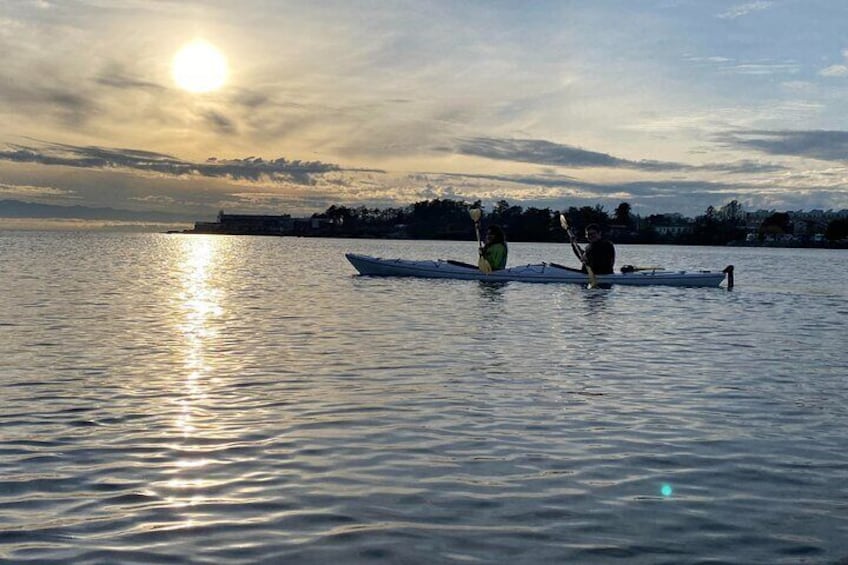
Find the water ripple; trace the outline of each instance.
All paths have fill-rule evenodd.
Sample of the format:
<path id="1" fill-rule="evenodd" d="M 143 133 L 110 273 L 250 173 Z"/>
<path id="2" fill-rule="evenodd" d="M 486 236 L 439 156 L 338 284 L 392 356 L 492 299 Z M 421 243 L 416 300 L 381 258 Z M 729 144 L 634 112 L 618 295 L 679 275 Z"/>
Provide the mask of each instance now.
<path id="1" fill-rule="evenodd" d="M 634 262 L 726 264 L 726 254 L 738 254 L 736 290 L 662 288 L 589 290 L 578 287 L 355 278 L 341 256 L 347 250 L 394 256 L 462 256 L 468 249 L 453 242 L 393 242 L 98 234 L 3 236 L 4 259 L 22 267 L 0 272 L 0 357 L 4 406 L 0 422 L 0 560 L 18 563 L 500 562 L 531 563 L 835 563 L 848 556 L 848 491 L 841 484 L 848 469 L 844 433 L 848 420 L 843 326 L 848 296 L 843 282 L 823 289 L 798 285 L 808 260 L 787 250 L 777 274 L 769 251 L 623 247 Z M 512 244 L 516 260 L 549 260 L 561 247 Z M 844 254 L 835 254 L 834 268 L 847 270 Z"/>

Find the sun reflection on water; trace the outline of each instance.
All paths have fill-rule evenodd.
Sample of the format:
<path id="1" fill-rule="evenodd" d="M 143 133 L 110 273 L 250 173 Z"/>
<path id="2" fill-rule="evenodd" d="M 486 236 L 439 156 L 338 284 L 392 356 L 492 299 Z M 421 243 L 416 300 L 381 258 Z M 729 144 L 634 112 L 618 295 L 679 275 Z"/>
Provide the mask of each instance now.
<path id="1" fill-rule="evenodd" d="M 214 284 L 214 270 L 220 259 L 223 238 L 205 237 L 187 237 L 181 239 L 183 256 L 181 267 L 182 287 L 179 297 L 179 307 L 182 315 L 179 329 L 182 335 L 182 356 L 185 369 L 183 385 L 184 394 L 180 398 L 180 413 L 176 424 L 186 438 L 197 431 L 194 415 L 196 405 L 206 397 L 206 387 L 214 369 L 214 362 L 209 354 L 209 344 L 217 339 L 219 329 L 212 322 L 223 314 L 223 309 L 220 304 L 222 291 Z"/>
<path id="2" fill-rule="evenodd" d="M 173 295 L 177 344 L 174 350 L 175 359 L 182 368 L 175 392 L 175 429 L 182 437 L 182 442 L 175 447 L 178 453 L 176 460 L 171 460 L 164 472 L 169 477 L 163 484 L 170 493 L 166 498 L 171 506 L 177 508 L 196 505 L 205 501 L 205 490 L 211 485 L 206 471 L 215 463 L 214 457 L 204 456 L 204 449 L 197 440 L 216 431 L 214 415 L 208 405 L 210 390 L 215 378 L 216 363 L 213 349 L 219 338 L 219 322 L 224 313 L 222 302 L 224 293 L 216 278 L 227 255 L 228 240 L 219 236 L 179 237 L 179 247 L 174 267 L 177 277 L 177 286 Z"/>

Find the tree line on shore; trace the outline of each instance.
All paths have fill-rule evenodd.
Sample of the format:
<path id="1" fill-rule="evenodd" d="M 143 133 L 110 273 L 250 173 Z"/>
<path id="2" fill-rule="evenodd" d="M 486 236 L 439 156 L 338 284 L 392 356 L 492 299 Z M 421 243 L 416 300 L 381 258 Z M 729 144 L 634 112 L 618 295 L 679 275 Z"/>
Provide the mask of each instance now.
<path id="1" fill-rule="evenodd" d="M 672 243 L 692 245 L 723 245 L 750 240 L 749 233 L 755 233 L 754 241 L 796 232 L 792 217 L 787 212 L 774 212 L 760 221 L 755 232 L 751 231 L 749 218 L 736 199 L 718 208 L 711 206 L 701 215 L 687 219 L 679 214 L 655 214 L 643 217 L 633 213 L 630 203 L 622 202 L 609 214 L 602 205 L 573 207 L 558 212 L 549 208 L 521 207 L 501 200 L 488 212 L 484 210 L 482 225 L 498 224 L 505 229 L 510 241 L 563 242 L 568 238 L 559 223 L 559 213 L 565 214 L 577 233 L 581 233 L 587 224 L 599 223 L 616 243 Z M 313 218 L 326 220 L 329 233 L 343 237 L 407 238 L 414 239 L 472 239 L 476 236 L 468 209 L 481 207 L 481 201 L 470 202 L 448 199 L 431 199 L 417 202 L 406 207 L 378 209 L 361 206 L 354 208 L 332 205 L 325 212 L 314 214 Z M 805 226 L 804 234 L 818 233 L 820 228 L 824 239 L 830 241 L 848 239 L 848 218 L 842 216 L 830 220 L 826 226 Z"/>

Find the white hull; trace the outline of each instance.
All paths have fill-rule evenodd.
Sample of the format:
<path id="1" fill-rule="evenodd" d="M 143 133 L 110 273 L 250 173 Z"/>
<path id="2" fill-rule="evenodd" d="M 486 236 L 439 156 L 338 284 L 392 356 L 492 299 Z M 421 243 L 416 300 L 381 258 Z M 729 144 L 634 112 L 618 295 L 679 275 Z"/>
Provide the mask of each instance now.
<path id="1" fill-rule="evenodd" d="M 475 267 L 462 265 L 443 260 L 421 260 L 385 259 L 357 254 L 349 253 L 345 256 L 360 274 L 374 276 L 391 276 L 493 281 L 515 281 L 541 283 L 570 283 L 587 285 L 589 280 L 587 275 L 550 264 L 532 264 L 513 267 L 487 274 L 480 271 Z M 598 285 L 619 285 L 642 286 L 655 285 L 701 287 L 718 287 L 723 282 L 728 271 L 732 274 L 732 266 L 722 271 L 678 271 L 652 270 L 629 273 L 619 273 L 597 276 Z"/>

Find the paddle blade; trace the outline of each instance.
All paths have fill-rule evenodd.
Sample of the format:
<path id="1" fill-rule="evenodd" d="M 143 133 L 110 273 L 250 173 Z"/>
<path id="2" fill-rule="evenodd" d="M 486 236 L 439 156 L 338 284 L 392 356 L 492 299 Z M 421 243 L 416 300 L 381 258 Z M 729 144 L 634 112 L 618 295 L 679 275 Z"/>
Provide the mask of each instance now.
<path id="1" fill-rule="evenodd" d="M 593 289 L 598 287 L 598 283 L 596 275 L 588 264 L 585 264 L 587 270 L 588 280 L 589 278 L 588 288 Z"/>
<path id="2" fill-rule="evenodd" d="M 485 258 L 481 256 L 478 262 L 478 267 L 480 271 L 486 274 L 490 274 L 493 270 L 490 264 Z"/>
<path id="3" fill-rule="evenodd" d="M 570 229 L 569 226 L 568 220 L 564 214 L 560 214 L 559 219 L 560 217 L 560 223 L 564 230 L 568 231 Z"/>
<path id="4" fill-rule="evenodd" d="M 479 208 L 473 208 L 469 209 L 469 214 L 471 218 L 475 223 L 480 221 L 480 220 L 482 216 L 482 210 Z"/>

